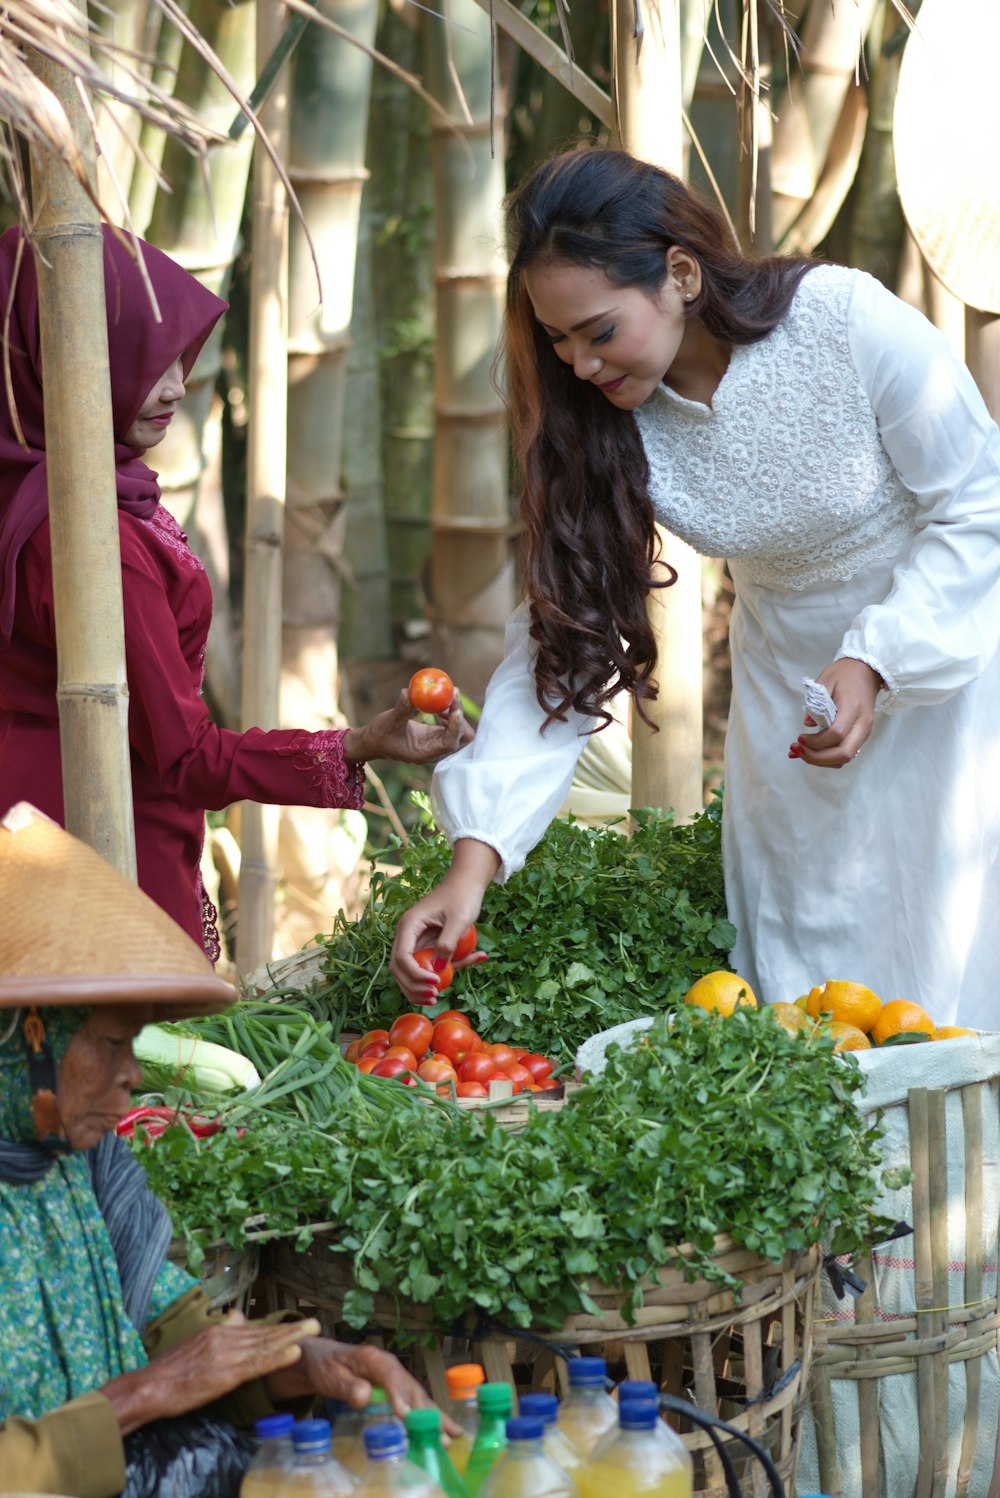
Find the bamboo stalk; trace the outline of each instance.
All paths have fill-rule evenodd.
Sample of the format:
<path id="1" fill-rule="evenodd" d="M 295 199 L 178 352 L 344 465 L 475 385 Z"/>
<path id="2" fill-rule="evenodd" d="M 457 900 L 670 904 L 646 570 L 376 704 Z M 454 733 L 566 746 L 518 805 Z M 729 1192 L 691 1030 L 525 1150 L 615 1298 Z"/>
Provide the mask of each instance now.
<path id="1" fill-rule="evenodd" d="M 965 1302 L 970 1305 L 982 1298 L 984 1249 L 983 1174 L 983 1107 L 988 1091 L 982 1083 L 961 1088 L 962 1103 L 965 1191 Z M 968 1361 L 966 1369 L 965 1417 L 956 1480 L 955 1498 L 968 1498 L 979 1428 L 982 1375 L 981 1359 Z"/>
<path id="2" fill-rule="evenodd" d="M 281 661 L 282 575 L 286 473 L 288 208 L 285 190 L 271 159 L 258 148 L 253 159 L 253 262 L 251 275 L 249 408 L 242 726 L 272 728 L 278 725 Z M 246 801 L 241 813 L 240 901 L 237 934 L 237 962 L 241 972 L 251 971 L 270 959 L 273 941 L 277 864 L 278 809 Z M 261 110 L 261 122 L 280 158 L 286 146 L 288 103 L 286 69 Z M 262 68 L 281 33 L 282 7 L 278 0 L 258 0 L 257 59 Z"/>
<path id="3" fill-rule="evenodd" d="M 122 595 L 101 224 L 97 207 L 71 172 L 53 155 L 33 148 L 31 162 L 41 342 L 57 656 L 57 689 L 66 827 L 134 881 L 136 873 Z M 65 69 L 36 56 L 34 70 L 61 103 L 95 184 L 92 132 L 75 81 Z"/>
<path id="4" fill-rule="evenodd" d="M 938 1335 L 945 1336 L 949 1333 L 947 1308 L 951 1299 L 948 1266 L 949 1193 L 948 1188 L 948 1146 L 946 1122 L 946 1093 L 942 1088 L 928 1091 L 929 1158 L 931 1201 L 932 1292 L 934 1297 L 933 1329 Z M 943 1498 L 949 1474 L 948 1415 L 948 1359 L 943 1349 L 930 1357 L 934 1389 L 934 1428 L 935 1450 L 932 1472 L 932 1498 Z"/>
<path id="5" fill-rule="evenodd" d="M 433 649 L 465 693 L 479 701 L 502 653 L 505 624 L 514 606 L 514 573 L 510 547 L 511 526 L 506 412 L 490 376 L 501 324 L 506 268 L 501 211 L 505 188 L 502 111 L 495 106 L 495 67 L 489 23 L 472 0 L 447 0 L 448 26 L 437 24 L 424 30 L 427 89 L 453 118 L 450 127 L 432 121 L 432 157 L 434 176 L 434 253 L 436 293 L 435 404 L 430 585 Z"/>
<path id="6" fill-rule="evenodd" d="M 634 715 L 631 805 L 635 808 L 657 807 L 672 809 L 678 822 L 690 819 L 703 805 L 702 774 L 703 739 L 701 563 L 693 549 L 658 527 L 662 556 L 678 573 L 677 581 L 671 588 L 650 593 L 649 614 L 657 640 L 659 694 L 649 714 L 659 732 L 653 732 Z M 679 29 L 675 0 L 666 0 L 644 11 L 646 27 L 640 51 L 635 34 L 636 10 L 631 0 L 616 0 L 612 8 L 612 61 L 618 137 L 624 149 L 676 173 L 682 169 L 682 112 Z"/>
<path id="7" fill-rule="evenodd" d="M 858 1400 L 861 1454 L 862 1498 L 879 1498 L 880 1441 L 879 1436 L 880 1386 L 869 1379 L 859 1383 L 857 1394 Z M 867 1255 L 858 1265 L 858 1272 L 866 1282 L 866 1290 L 854 1303 L 855 1322 L 860 1326 L 872 1326 L 874 1322 L 874 1268 L 871 1255 Z M 867 1362 L 872 1360 L 873 1354 L 870 1345 L 863 1345 L 859 1351 L 860 1358 Z"/>
<path id="8" fill-rule="evenodd" d="M 913 1088 L 908 1091 L 908 1109 L 911 1149 L 914 1257 L 914 1284 L 918 1338 L 933 1337 L 936 1332 L 936 1320 L 930 1308 L 934 1306 L 932 1231 L 932 1193 L 928 1088 Z M 916 1377 L 918 1402 L 918 1438 L 920 1458 L 914 1498 L 931 1498 L 935 1452 L 935 1383 L 930 1360 L 925 1356 L 917 1359 Z"/>

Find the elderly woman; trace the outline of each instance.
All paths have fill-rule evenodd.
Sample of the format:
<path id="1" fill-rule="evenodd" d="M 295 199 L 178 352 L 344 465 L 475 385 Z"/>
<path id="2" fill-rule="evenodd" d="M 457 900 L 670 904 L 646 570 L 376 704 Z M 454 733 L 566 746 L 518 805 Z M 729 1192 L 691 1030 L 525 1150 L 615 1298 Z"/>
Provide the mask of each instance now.
<path id="1" fill-rule="evenodd" d="M 159 1420 L 193 1415 L 191 1440 L 195 1442 L 206 1411 L 242 1426 L 280 1406 L 306 1409 L 315 1394 L 363 1405 L 374 1382 L 386 1387 L 397 1413 L 431 1401 L 393 1356 L 373 1348 L 345 1346 L 321 1337 L 316 1320 L 279 1324 L 214 1313 L 202 1289 L 165 1257 L 172 1231 L 166 1209 L 147 1189 L 143 1170 L 114 1130 L 140 1077 L 130 1042 L 149 1019 L 222 1008 L 236 997 L 193 943 L 160 909 L 91 850 L 23 802 L 0 822 L 0 1256 L 0 1489 L 108 1498 L 126 1488 L 129 1454 Z M 214 1474 L 204 1491 L 226 1492 Z"/>

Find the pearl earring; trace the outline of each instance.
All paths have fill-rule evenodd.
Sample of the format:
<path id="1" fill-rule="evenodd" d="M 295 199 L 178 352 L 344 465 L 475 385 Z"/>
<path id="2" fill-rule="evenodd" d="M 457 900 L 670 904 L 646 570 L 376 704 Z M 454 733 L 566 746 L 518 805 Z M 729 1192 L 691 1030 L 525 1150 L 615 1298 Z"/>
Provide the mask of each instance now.
<path id="1" fill-rule="evenodd" d="M 685 301 L 691 302 L 693 294 L 689 292 L 685 294 Z"/>

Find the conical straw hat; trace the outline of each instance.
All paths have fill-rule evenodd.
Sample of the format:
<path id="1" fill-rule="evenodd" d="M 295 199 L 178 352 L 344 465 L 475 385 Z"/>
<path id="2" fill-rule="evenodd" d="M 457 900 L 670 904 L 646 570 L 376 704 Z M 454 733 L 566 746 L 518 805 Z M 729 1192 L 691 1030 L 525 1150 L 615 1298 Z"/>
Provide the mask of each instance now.
<path id="1" fill-rule="evenodd" d="M 0 820 L 0 1007 L 65 1005 L 152 1004 L 163 1016 L 219 1010 L 237 1001 L 233 987 L 216 976 L 210 962 L 188 935 L 158 906 L 95 851 L 26 802 L 20 802 Z"/>

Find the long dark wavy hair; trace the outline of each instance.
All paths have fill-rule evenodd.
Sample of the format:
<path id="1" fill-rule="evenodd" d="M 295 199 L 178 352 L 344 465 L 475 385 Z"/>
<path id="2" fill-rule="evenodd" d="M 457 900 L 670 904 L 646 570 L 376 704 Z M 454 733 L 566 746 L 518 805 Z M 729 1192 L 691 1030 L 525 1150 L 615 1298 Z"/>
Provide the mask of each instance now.
<path id="1" fill-rule="evenodd" d="M 796 257 L 749 258 L 742 253 L 723 216 L 668 172 L 614 149 L 588 148 L 554 155 L 506 200 L 511 263 L 497 376 L 509 408 L 523 483 L 521 503 L 531 635 L 537 645 L 536 692 L 547 721 L 565 721 L 569 709 L 610 722 L 605 703 L 626 689 L 646 722 L 645 701 L 655 697 L 656 646 L 645 608 L 649 589 L 673 583 L 653 580 L 657 546 L 648 467 L 634 415 L 615 408 L 600 391 L 560 359 L 536 319 L 523 281 L 528 268 L 560 262 L 600 269 L 617 286 L 635 287 L 655 299 L 667 279 L 666 252 L 676 244 L 697 259 L 702 271 L 701 291 L 685 312 L 700 319 L 711 335 L 728 344 L 747 344 L 767 336 L 786 314 L 800 279 L 815 261 Z"/>

